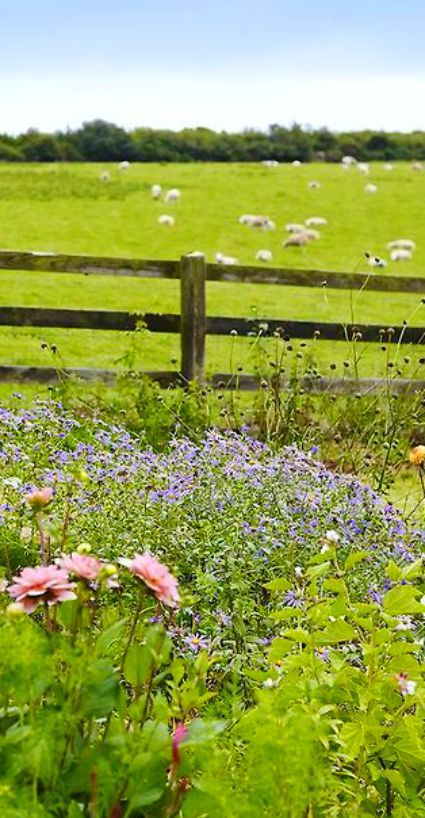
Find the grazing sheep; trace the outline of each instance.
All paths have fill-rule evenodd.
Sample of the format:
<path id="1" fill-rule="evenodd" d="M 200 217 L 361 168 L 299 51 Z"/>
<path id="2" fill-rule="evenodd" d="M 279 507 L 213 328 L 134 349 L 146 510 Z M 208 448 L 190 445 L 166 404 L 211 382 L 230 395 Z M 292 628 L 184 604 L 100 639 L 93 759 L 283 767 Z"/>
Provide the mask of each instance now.
<path id="1" fill-rule="evenodd" d="M 320 217 L 308 217 L 310 218 L 306 219 L 305 224 L 307 227 L 322 226 L 326 226 L 328 223 L 326 218 Z"/>
<path id="2" fill-rule="evenodd" d="M 291 164 L 295 167 L 299 167 L 302 164 L 300 160 L 296 159 L 294 160 L 293 160 Z"/>
<path id="3" fill-rule="evenodd" d="M 357 169 L 363 174 L 368 176 L 370 172 L 370 168 L 369 163 L 364 162 L 360 162 L 357 165 Z"/>
<path id="4" fill-rule="evenodd" d="M 297 247 L 305 246 L 309 240 L 307 236 L 303 231 L 299 233 L 293 233 L 283 242 L 282 247 L 285 248 L 293 246 L 299 246 Z"/>
<path id="5" fill-rule="evenodd" d="M 124 160 L 119 163 L 119 169 L 122 170 L 126 170 L 130 168 L 130 162 L 126 160 Z"/>
<path id="6" fill-rule="evenodd" d="M 151 188 L 151 195 L 153 199 L 158 199 L 160 198 L 162 193 L 162 189 L 160 185 L 158 184 L 153 184 Z"/>
<path id="7" fill-rule="evenodd" d="M 279 166 L 279 162 L 277 160 L 273 160 L 269 159 L 270 160 L 264 160 L 260 163 L 264 166 L 269 168 L 273 168 Z"/>
<path id="8" fill-rule="evenodd" d="M 260 215 L 246 214 L 239 217 L 239 223 L 248 225 L 252 227 L 256 227 L 260 228 L 264 230 L 272 230 L 276 227 L 275 223 L 266 216 Z"/>
<path id="9" fill-rule="evenodd" d="M 343 166 L 348 167 L 357 164 L 357 160 L 353 156 L 349 155 L 346 155 L 342 157 L 341 162 Z"/>
<path id="10" fill-rule="evenodd" d="M 370 183 L 365 186 L 364 191 L 365 193 L 372 194 L 376 193 L 378 189 L 377 186 L 371 183 Z"/>
<path id="11" fill-rule="evenodd" d="M 392 251 L 390 257 L 392 261 L 406 261 L 412 259 L 412 252 L 407 249 L 396 249 Z"/>
<path id="12" fill-rule="evenodd" d="M 319 240 L 320 238 L 320 232 L 312 228 L 308 228 L 303 230 L 303 235 L 305 235 L 309 241 L 314 240 Z"/>
<path id="13" fill-rule="evenodd" d="M 416 245 L 415 242 L 409 239 L 400 239 L 389 242 L 387 245 L 388 250 L 401 249 L 406 249 L 412 251 L 416 249 Z"/>
<path id="14" fill-rule="evenodd" d="M 228 266 L 234 265 L 238 265 L 239 261 L 236 257 L 226 256 L 220 253 L 216 253 L 215 257 L 217 264 L 220 264 Z"/>
<path id="15" fill-rule="evenodd" d="M 263 249 L 256 252 L 255 258 L 256 260 L 266 262 L 271 262 L 272 260 L 272 252 L 269 250 Z"/>
<path id="16" fill-rule="evenodd" d="M 286 223 L 285 228 L 286 232 L 290 233 L 294 233 L 298 234 L 303 232 L 305 228 L 305 224 L 293 223 Z"/>
<path id="17" fill-rule="evenodd" d="M 318 189 L 321 187 L 321 183 L 315 180 L 313 180 L 308 183 L 308 188 L 311 189 Z"/>
<path id="18" fill-rule="evenodd" d="M 376 256 L 370 256 L 368 260 L 368 263 L 370 267 L 374 267 L 383 268 L 387 266 L 387 261 L 380 257 Z"/>
<path id="19" fill-rule="evenodd" d="M 168 203 L 179 201 L 181 197 L 181 192 L 180 190 L 176 188 L 171 188 L 173 189 L 168 190 L 165 196 L 165 201 Z"/>
<path id="20" fill-rule="evenodd" d="M 173 216 L 165 214 L 161 214 L 158 219 L 158 223 L 162 225 L 173 226 L 174 226 L 175 222 L 175 220 Z"/>
<path id="21" fill-rule="evenodd" d="M 384 170 L 388 171 L 392 171 L 394 168 L 394 167 L 391 163 L 388 163 L 384 164 Z"/>
<path id="22" fill-rule="evenodd" d="M 422 163 L 420 162 L 414 162 L 412 165 L 412 170 L 415 171 L 423 171 L 424 168 Z"/>
<path id="23" fill-rule="evenodd" d="M 100 173 L 100 181 L 103 183 L 107 183 L 111 181 L 111 175 L 109 171 L 104 171 Z"/>

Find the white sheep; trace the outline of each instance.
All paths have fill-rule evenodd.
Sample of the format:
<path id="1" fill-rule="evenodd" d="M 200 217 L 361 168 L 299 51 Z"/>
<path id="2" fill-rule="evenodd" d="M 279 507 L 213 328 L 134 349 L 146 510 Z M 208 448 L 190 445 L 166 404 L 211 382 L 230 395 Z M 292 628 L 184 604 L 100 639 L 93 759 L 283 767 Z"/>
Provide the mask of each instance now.
<path id="1" fill-rule="evenodd" d="M 383 167 L 384 170 L 388 171 L 392 171 L 394 168 L 394 166 L 390 163 L 385 163 Z"/>
<path id="2" fill-rule="evenodd" d="M 348 167 L 349 167 L 356 164 L 357 160 L 353 156 L 349 155 L 346 155 L 342 157 L 341 162 L 343 166 Z"/>
<path id="3" fill-rule="evenodd" d="M 277 160 L 267 159 L 261 162 L 262 165 L 269 168 L 273 168 L 279 166 L 279 162 Z"/>
<path id="4" fill-rule="evenodd" d="M 295 223 L 286 223 L 285 228 L 286 232 L 290 233 L 294 233 L 298 234 L 303 232 L 305 228 L 305 224 Z"/>
<path id="5" fill-rule="evenodd" d="M 380 257 L 376 256 L 370 256 L 368 260 L 369 267 L 385 268 L 387 265 L 387 261 Z"/>
<path id="6" fill-rule="evenodd" d="M 103 183 L 107 183 L 111 181 L 111 175 L 109 171 L 104 171 L 100 173 L 100 181 Z"/>
<path id="7" fill-rule="evenodd" d="M 270 250 L 262 249 L 263 250 L 258 250 L 255 256 L 255 259 L 259 261 L 267 262 L 271 262 L 272 260 L 272 253 Z"/>
<path id="8" fill-rule="evenodd" d="M 309 217 L 309 218 L 305 220 L 305 225 L 308 227 L 322 226 L 326 226 L 328 223 L 326 218 L 320 217 Z"/>
<path id="9" fill-rule="evenodd" d="M 260 228 L 264 230 L 272 230 L 276 227 L 275 223 L 266 216 L 262 215 L 245 214 L 239 217 L 239 223 L 248 225 L 252 227 Z"/>
<path id="10" fill-rule="evenodd" d="M 320 238 L 320 232 L 312 228 L 308 228 L 303 230 L 303 235 L 305 235 L 309 241 L 313 240 L 319 240 Z"/>
<path id="11" fill-rule="evenodd" d="M 416 245 L 415 242 L 409 239 L 399 239 L 392 241 L 387 244 L 387 248 L 390 250 L 399 249 L 406 249 L 412 251 L 416 249 Z"/>
<path id="12" fill-rule="evenodd" d="M 318 189 L 321 187 L 321 183 L 315 180 L 313 180 L 308 183 L 308 188 L 313 190 L 314 189 Z"/>
<path id="13" fill-rule="evenodd" d="M 160 198 L 162 193 L 162 189 L 160 185 L 158 184 L 153 184 L 151 188 L 151 195 L 153 199 L 158 199 Z"/>
<path id="14" fill-rule="evenodd" d="M 173 216 L 166 214 L 161 214 L 158 219 L 158 223 L 162 225 L 173 226 L 175 225 L 175 220 Z"/>
<path id="15" fill-rule="evenodd" d="M 181 197 L 181 192 L 180 190 L 176 188 L 171 188 L 173 189 L 168 190 L 165 196 L 165 201 L 168 203 L 179 201 Z"/>
<path id="16" fill-rule="evenodd" d="M 239 260 L 237 258 L 229 256 L 226 256 L 221 253 L 216 253 L 215 257 L 217 264 L 220 264 L 228 266 L 237 265 L 239 264 Z"/>
<path id="17" fill-rule="evenodd" d="M 396 249 L 392 251 L 390 257 L 392 261 L 406 261 L 412 259 L 412 252 L 407 249 Z"/>
<path id="18" fill-rule="evenodd" d="M 122 170 L 128 170 L 130 167 L 130 162 L 126 160 L 124 160 L 119 163 L 119 169 Z"/>
<path id="19" fill-rule="evenodd" d="M 365 186 L 364 191 L 365 193 L 372 194 L 376 193 L 378 189 L 376 185 L 371 183 L 370 183 Z"/>
<path id="20" fill-rule="evenodd" d="M 415 171 L 423 171 L 424 168 L 422 163 L 417 161 L 412 163 L 412 170 Z"/>
<path id="21" fill-rule="evenodd" d="M 308 242 L 308 236 L 303 232 L 298 233 L 293 233 L 283 242 L 282 247 L 285 248 L 293 246 L 305 246 Z"/>
<path id="22" fill-rule="evenodd" d="M 294 160 L 293 160 L 291 164 L 295 167 L 299 167 L 302 164 L 300 160 L 296 159 Z"/>
<path id="23" fill-rule="evenodd" d="M 363 162 L 358 162 L 357 167 L 358 171 L 365 175 L 369 175 L 370 172 L 370 168 L 369 163 Z"/>

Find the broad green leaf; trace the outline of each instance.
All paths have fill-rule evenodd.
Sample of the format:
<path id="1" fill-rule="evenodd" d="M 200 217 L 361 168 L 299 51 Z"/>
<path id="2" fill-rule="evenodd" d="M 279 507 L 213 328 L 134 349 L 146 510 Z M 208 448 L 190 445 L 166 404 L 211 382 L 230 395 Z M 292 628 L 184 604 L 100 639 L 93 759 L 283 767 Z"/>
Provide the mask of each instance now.
<path id="1" fill-rule="evenodd" d="M 132 645 L 129 649 L 125 660 L 123 670 L 126 681 L 137 689 L 146 682 L 154 665 L 154 661 L 150 647 L 147 645 L 142 646 L 138 645 Z"/>
<path id="2" fill-rule="evenodd" d="M 277 578 L 272 580 L 264 585 L 266 589 L 274 591 L 285 591 L 291 588 L 291 582 L 284 578 Z"/>
<path id="3" fill-rule="evenodd" d="M 345 641 L 353 641 L 356 637 L 356 631 L 351 625 L 344 620 L 339 619 L 333 622 L 330 622 L 327 627 L 322 633 L 321 640 L 322 644 L 334 644 Z"/>
<path id="4" fill-rule="evenodd" d="M 362 550 L 358 550 L 360 551 L 355 551 L 348 556 L 344 564 L 345 570 L 349 571 L 354 567 L 361 562 L 365 560 L 370 556 L 369 552 Z"/>
<path id="5" fill-rule="evenodd" d="M 392 589 L 385 594 L 383 601 L 384 610 L 391 615 L 397 615 L 419 613 L 423 613 L 423 606 L 417 600 L 419 592 L 416 587 L 409 585 L 401 585 Z"/>
<path id="6" fill-rule="evenodd" d="M 273 664 L 279 661 L 293 649 L 294 645 L 293 641 L 279 637 L 278 637 L 273 640 L 268 653 L 268 661 Z"/>
<path id="7" fill-rule="evenodd" d="M 343 751 L 349 760 L 353 760 L 357 757 L 365 742 L 365 738 L 364 725 L 358 722 L 347 722 L 341 728 L 339 736 L 343 746 Z"/>

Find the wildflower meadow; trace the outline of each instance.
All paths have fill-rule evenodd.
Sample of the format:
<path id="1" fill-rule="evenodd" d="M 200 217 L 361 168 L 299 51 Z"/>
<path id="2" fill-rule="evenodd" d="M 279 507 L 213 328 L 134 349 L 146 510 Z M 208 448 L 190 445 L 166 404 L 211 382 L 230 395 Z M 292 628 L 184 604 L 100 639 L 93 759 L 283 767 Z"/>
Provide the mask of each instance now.
<path id="1" fill-rule="evenodd" d="M 0 409 L 1 502 L 0 509 L 0 646 L 0 806 L 4 818 L 79 818 L 183 818 L 257 816 L 290 818 L 391 815 L 397 818 L 424 816 L 424 733 L 423 628 L 425 601 L 422 558 L 425 535 L 415 516 L 407 521 L 397 509 L 354 475 L 338 474 L 324 465 L 316 448 L 274 447 L 244 431 L 211 429 L 194 439 L 180 434 L 159 452 L 122 426 L 51 401 Z M 411 452 L 411 468 L 421 470 L 425 453 L 420 446 Z"/>

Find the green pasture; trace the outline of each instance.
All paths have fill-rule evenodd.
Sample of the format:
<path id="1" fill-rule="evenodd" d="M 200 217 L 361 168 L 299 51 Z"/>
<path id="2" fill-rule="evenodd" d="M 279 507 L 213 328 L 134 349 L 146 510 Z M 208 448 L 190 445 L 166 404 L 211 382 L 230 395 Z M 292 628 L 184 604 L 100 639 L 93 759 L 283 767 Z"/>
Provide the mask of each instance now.
<path id="1" fill-rule="evenodd" d="M 217 251 L 237 257 L 242 264 L 254 264 L 257 249 L 273 250 L 273 265 L 326 270 L 369 270 L 364 251 L 387 257 L 386 242 L 398 238 L 412 238 L 418 245 L 412 261 L 388 264 L 388 273 L 419 276 L 425 269 L 425 243 L 422 239 L 425 210 L 425 174 L 411 171 L 410 164 L 396 164 L 392 172 L 385 171 L 380 163 L 372 166 L 369 178 L 354 169 L 344 172 L 340 166 L 317 164 L 265 168 L 260 164 L 230 165 L 192 164 L 135 165 L 123 173 L 114 165 L 0 165 L 0 247 L 8 249 L 172 259 L 194 250 L 202 250 L 212 262 Z M 341 291 L 222 283 L 208 284 L 208 313 L 214 315 L 367 322 L 388 326 L 404 321 L 425 326 L 425 308 L 419 295 L 369 293 L 353 294 Z M 122 309 L 140 312 L 179 312 L 179 285 L 174 281 L 123 279 L 3 271 L 0 275 L 0 304 L 5 305 L 59 306 L 87 309 Z M 50 353 L 42 348 L 45 343 L 58 346 L 57 358 L 66 366 L 126 366 L 130 356 L 142 368 L 172 368 L 179 354 L 179 337 L 139 333 L 137 338 L 121 333 L 1 328 L 0 333 L 0 363 L 50 364 Z M 258 360 L 258 343 L 253 339 L 208 338 L 208 369 L 222 371 L 240 365 L 248 372 Z M 403 362 L 404 356 L 416 361 L 422 354 L 420 349 L 381 350 L 376 345 L 358 346 L 360 374 L 381 375 L 391 362 L 406 375 L 418 375 L 416 364 Z M 313 355 L 324 372 L 336 362 L 338 374 L 350 353 L 345 344 L 310 342 L 306 348 L 296 343 L 288 358 L 300 368 Z M 328 218 L 328 226 L 321 229 L 321 239 L 303 248 L 282 249 L 285 222 L 301 222 L 314 215 Z M 276 221 L 276 230 L 266 233 L 237 223 L 242 213 L 261 213 Z M 181 202 L 174 204 L 151 200 L 150 185 L 181 188 Z M 172 227 L 158 225 L 159 214 L 172 213 L 177 223 Z M 379 188 L 376 194 L 366 194 L 363 187 L 371 180 Z M 102 184 L 99 174 L 109 169 L 112 181 Z M 273 340 L 266 345 L 267 357 L 277 354 Z M 320 181 L 320 189 L 308 189 L 310 180 Z"/>

